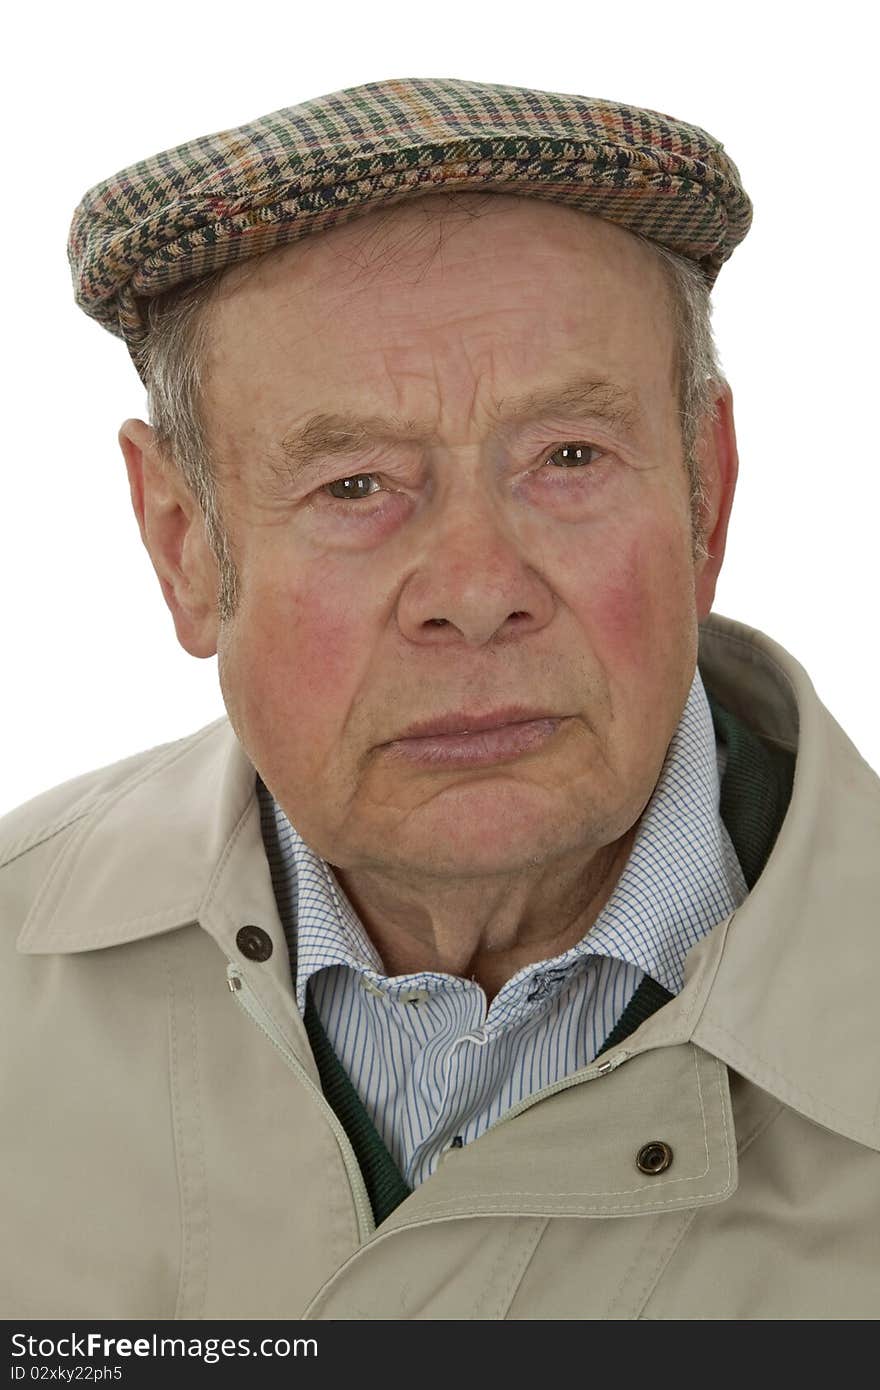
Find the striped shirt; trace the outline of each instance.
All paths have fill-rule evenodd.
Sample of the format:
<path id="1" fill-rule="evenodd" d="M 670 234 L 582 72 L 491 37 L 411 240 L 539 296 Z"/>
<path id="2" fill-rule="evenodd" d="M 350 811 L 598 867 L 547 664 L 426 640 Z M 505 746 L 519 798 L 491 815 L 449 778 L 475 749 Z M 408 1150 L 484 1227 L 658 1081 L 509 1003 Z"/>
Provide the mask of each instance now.
<path id="1" fill-rule="evenodd" d="M 304 1013 L 308 985 L 327 1037 L 406 1182 L 413 1188 L 432 1174 L 447 1147 L 472 1142 L 514 1104 L 593 1061 L 646 973 L 675 995 L 682 989 L 686 952 L 745 899 L 749 890 L 718 806 L 726 752 L 717 742 L 705 689 L 698 669 L 655 789 L 640 821 L 628 861 L 603 909 L 583 939 L 561 955 L 526 966 L 506 982 L 488 1007 L 484 990 L 474 981 L 434 971 L 388 977 L 366 931 L 330 866 L 304 841 L 258 776 L 263 837 L 281 919 L 296 962 L 296 1001 Z"/>

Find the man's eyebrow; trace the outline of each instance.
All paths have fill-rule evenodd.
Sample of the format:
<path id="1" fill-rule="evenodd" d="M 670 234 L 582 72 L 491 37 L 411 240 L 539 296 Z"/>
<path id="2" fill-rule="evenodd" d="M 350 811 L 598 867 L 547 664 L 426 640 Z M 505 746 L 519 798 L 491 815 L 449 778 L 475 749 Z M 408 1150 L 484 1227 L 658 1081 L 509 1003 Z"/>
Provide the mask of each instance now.
<path id="1" fill-rule="evenodd" d="M 279 446 L 290 475 L 329 457 L 350 454 L 370 442 L 427 443 L 433 433 L 429 425 L 391 415 L 364 415 L 343 411 L 316 413 L 284 436 Z M 631 429 L 640 422 L 642 415 L 635 393 L 615 383 L 602 380 L 576 378 L 566 382 L 502 398 L 495 412 L 498 422 L 506 426 L 520 425 L 537 418 L 586 414 L 603 419 L 616 426 Z"/>

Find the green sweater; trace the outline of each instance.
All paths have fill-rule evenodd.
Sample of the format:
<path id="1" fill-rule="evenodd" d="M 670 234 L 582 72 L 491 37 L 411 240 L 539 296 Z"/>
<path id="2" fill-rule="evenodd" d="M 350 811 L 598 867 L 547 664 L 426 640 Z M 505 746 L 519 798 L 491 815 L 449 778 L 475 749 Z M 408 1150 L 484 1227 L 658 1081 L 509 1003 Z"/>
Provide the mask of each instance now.
<path id="1" fill-rule="evenodd" d="M 716 735 L 727 747 L 727 763 L 721 786 L 720 813 L 732 841 L 749 890 L 753 888 L 771 852 L 789 805 L 793 782 L 795 755 L 766 743 L 707 693 Z M 356 1091 L 328 1041 L 309 990 L 305 1012 L 305 1024 L 325 1095 L 344 1127 L 361 1167 L 377 1226 L 384 1220 L 411 1191 L 373 1124 Z M 644 978 L 599 1053 L 618 1045 L 646 1019 L 673 997 L 664 987 L 650 977 Z M 291 951 L 291 968 L 296 979 L 296 962 Z"/>

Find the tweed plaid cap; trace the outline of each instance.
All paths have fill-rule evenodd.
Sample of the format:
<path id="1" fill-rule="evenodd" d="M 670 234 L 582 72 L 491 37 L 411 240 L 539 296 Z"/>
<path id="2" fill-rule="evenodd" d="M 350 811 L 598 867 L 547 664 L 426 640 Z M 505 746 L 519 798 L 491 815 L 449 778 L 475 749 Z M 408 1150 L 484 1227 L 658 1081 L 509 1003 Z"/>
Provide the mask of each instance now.
<path id="1" fill-rule="evenodd" d="M 568 204 L 633 230 L 700 264 L 709 286 L 750 227 L 752 208 L 736 167 L 717 140 L 700 128 L 651 110 L 583 96 L 456 79 L 410 78 L 373 82 L 313 99 L 143 159 L 93 187 L 81 200 L 72 219 L 68 248 L 77 304 L 88 314 L 125 341 L 141 375 L 140 354 L 145 341 L 144 301 L 179 285 L 390 204 L 433 191 L 491 190 Z"/>

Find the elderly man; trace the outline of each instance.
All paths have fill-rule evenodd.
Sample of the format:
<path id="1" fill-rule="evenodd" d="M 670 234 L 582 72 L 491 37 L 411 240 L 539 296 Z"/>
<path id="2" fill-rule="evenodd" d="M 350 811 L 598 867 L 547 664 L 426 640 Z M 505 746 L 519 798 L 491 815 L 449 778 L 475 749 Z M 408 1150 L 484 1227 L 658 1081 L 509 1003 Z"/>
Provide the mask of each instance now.
<path id="1" fill-rule="evenodd" d="M 119 433 L 140 533 L 186 652 L 217 659 L 228 719 L 45 792 L 0 821 L 0 898 L 6 930 L 3 1011 L 13 1030 L 3 1077 L 7 1225 L 0 1310 L 7 1317 L 438 1319 L 874 1317 L 880 1310 L 875 1221 L 880 1191 L 875 973 L 880 960 L 880 785 L 790 654 L 762 632 L 711 613 L 738 473 L 732 402 L 709 332 L 709 288 L 751 219 L 736 167 L 707 132 L 653 112 L 569 95 L 450 80 L 372 82 L 147 159 L 91 191 L 75 215 L 70 253 L 80 305 L 125 339 L 148 389 L 151 421 L 127 420 Z"/>

